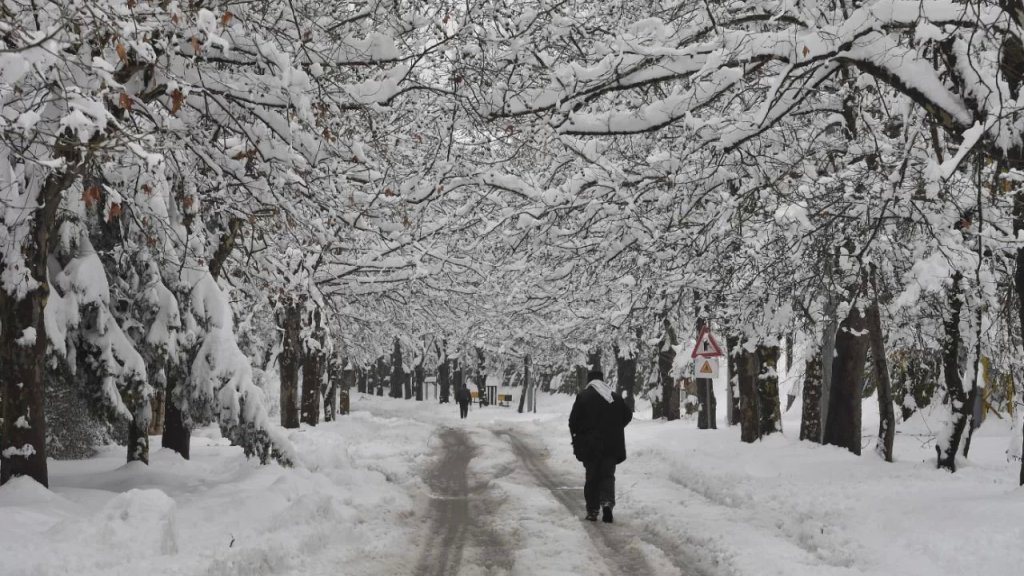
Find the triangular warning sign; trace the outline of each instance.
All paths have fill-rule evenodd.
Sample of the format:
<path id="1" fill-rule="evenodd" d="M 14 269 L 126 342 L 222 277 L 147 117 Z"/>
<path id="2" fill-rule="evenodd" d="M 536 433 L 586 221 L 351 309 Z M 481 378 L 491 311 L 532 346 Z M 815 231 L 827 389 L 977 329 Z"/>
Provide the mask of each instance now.
<path id="1" fill-rule="evenodd" d="M 705 324 L 701 329 L 698 335 L 696 343 L 691 354 L 691 358 L 695 358 L 699 357 L 710 358 L 723 356 L 723 352 L 714 338 L 711 333 L 709 327 Z"/>
<path id="2" fill-rule="evenodd" d="M 700 359 L 700 367 L 697 374 L 714 375 L 714 369 L 711 363 L 711 361 L 706 358 Z"/>

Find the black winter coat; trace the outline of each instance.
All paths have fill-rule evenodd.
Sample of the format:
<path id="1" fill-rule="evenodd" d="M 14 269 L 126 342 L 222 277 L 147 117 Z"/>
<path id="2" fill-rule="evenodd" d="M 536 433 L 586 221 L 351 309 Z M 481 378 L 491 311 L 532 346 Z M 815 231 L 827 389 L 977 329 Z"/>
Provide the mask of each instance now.
<path id="1" fill-rule="evenodd" d="M 596 434 L 601 448 L 600 458 L 613 458 L 619 464 L 626 459 L 624 428 L 632 420 L 632 413 L 618 393 L 612 392 L 613 402 L 609 403 L 595 389 L 587 387 L 577 396 L 569 417 L 569 427 L 575 443 L 577 439 Z"/>

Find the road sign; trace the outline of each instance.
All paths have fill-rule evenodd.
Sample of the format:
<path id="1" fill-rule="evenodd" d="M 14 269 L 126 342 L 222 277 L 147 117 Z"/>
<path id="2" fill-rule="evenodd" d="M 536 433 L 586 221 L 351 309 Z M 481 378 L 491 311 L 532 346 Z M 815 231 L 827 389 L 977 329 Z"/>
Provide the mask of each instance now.
<path id="1" fill-rule="evenodd" d="M 719 363 L 716 358 L 700 357 L 694 360 L 694 378 L 704 378 L 708 379 L 717 378 L 719 371 Z"/>
<path id="2" fill-rule="evenodd" d="M 691 354 L 691 358 L 695 359 L 699 357 L 708 358 L 713 358 L 720 357 L 724 355 L 721 349 L 711 333 L 709 327 L 705 324 L 701 329 L 698 335 L 696 343 Z"/>

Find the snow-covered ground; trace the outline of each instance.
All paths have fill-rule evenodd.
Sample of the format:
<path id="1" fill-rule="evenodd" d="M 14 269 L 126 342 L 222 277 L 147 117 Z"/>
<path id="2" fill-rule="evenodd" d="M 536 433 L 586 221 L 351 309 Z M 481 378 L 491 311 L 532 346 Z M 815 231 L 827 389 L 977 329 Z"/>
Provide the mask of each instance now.
<path id="1" fill-rule="evenodd" d="M 208 430 L 194 437 L 191 462 L 163 450 L 154 450 L 151 465 L 123 465 L 124 449 L 115 447 L 88 461 L 51 462 L 51 491 L 22 478 L 0 487 L 0 576 L 98 575 L 415 574 L 424 549 L 440 540 L 427 516 L 434 493 L 423 478 L 441 448 L 438 431 L 446 426 L 466 434 L 477 449 L 470 463 L 470 513 L 478 516 L 458 574 L 613 574 L 616 569 L 594 565 L 625 550 L 593 550 L 625 542 L 658 574 L 679 574 L 681 566 L 692 566 L 694 574 L 753 575 L 1017 575 L 1024 566 L 1024 489 L 1017 487 L 1018 462 L 1006 462 L 1009 429 L 991 418 L 975 438 L 971 458 L 955 475 L 935 470 L 927 418 L 901 425 L 894 464 L 885 464 L 868 449 L 861 458 L 836 448 L 795 441 L 799 414 L 787 413 L 784 434 L 749 446 L 739 442 L 739 430 L 726 428 L 698 432 L 693 421 L 657 422 L 640 413 L 627 430 L 628 460 L 619 469 L 616 525 L 581 523 L 582 508 L 568 510 L 582 483 L 582 469 L 572 456 L 565 423 L 572 398 L 542 395 L 538 414 L 517 414 L 514 408 L 472 408 L 468 420 L 458 420 L 457 406 L 354 395 L 353 414 L 337 422 L 289 432 L 303 463 L 294 469 L 255 465 Z M 876 427 L 870 400 L 865 404 L 865 431 Z M 516 450 L 527 446 L 535 461 L 527 461 Z M 617 540 L 601 540 L 601 534 L 617 534 Z"/>

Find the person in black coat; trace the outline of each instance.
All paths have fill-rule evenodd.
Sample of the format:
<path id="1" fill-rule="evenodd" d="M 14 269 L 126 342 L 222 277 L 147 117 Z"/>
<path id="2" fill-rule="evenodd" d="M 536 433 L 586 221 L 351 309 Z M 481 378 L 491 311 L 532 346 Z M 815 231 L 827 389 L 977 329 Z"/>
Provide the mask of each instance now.
<path id="1" fill-rule="evenodd" d="M 471 398 L 470 391 L 464 386 L 457 389 L 455 393 L 455 399 L 459 406 L 460 410 L 460 418 L 465 419 L 468 414 L 468 408 Z"/>
<path id="2" fill-rule="evenodd" d="M 582 462 L 586 471 L 584 493 L 588 520 L 596 521 L 599 509 L 602 513 L 602 520 L 609 523 L 613 521 L 612 510 L 615 504 L 615 467 L 626 459 L 624 428 L 632 420 L 632 412 L 620 396 L 603 381 L 603 374 L 596 369 L 587 373 L 588 384 L 576 397 L 569 419 L 569 426 L 576 458 Z"/>

